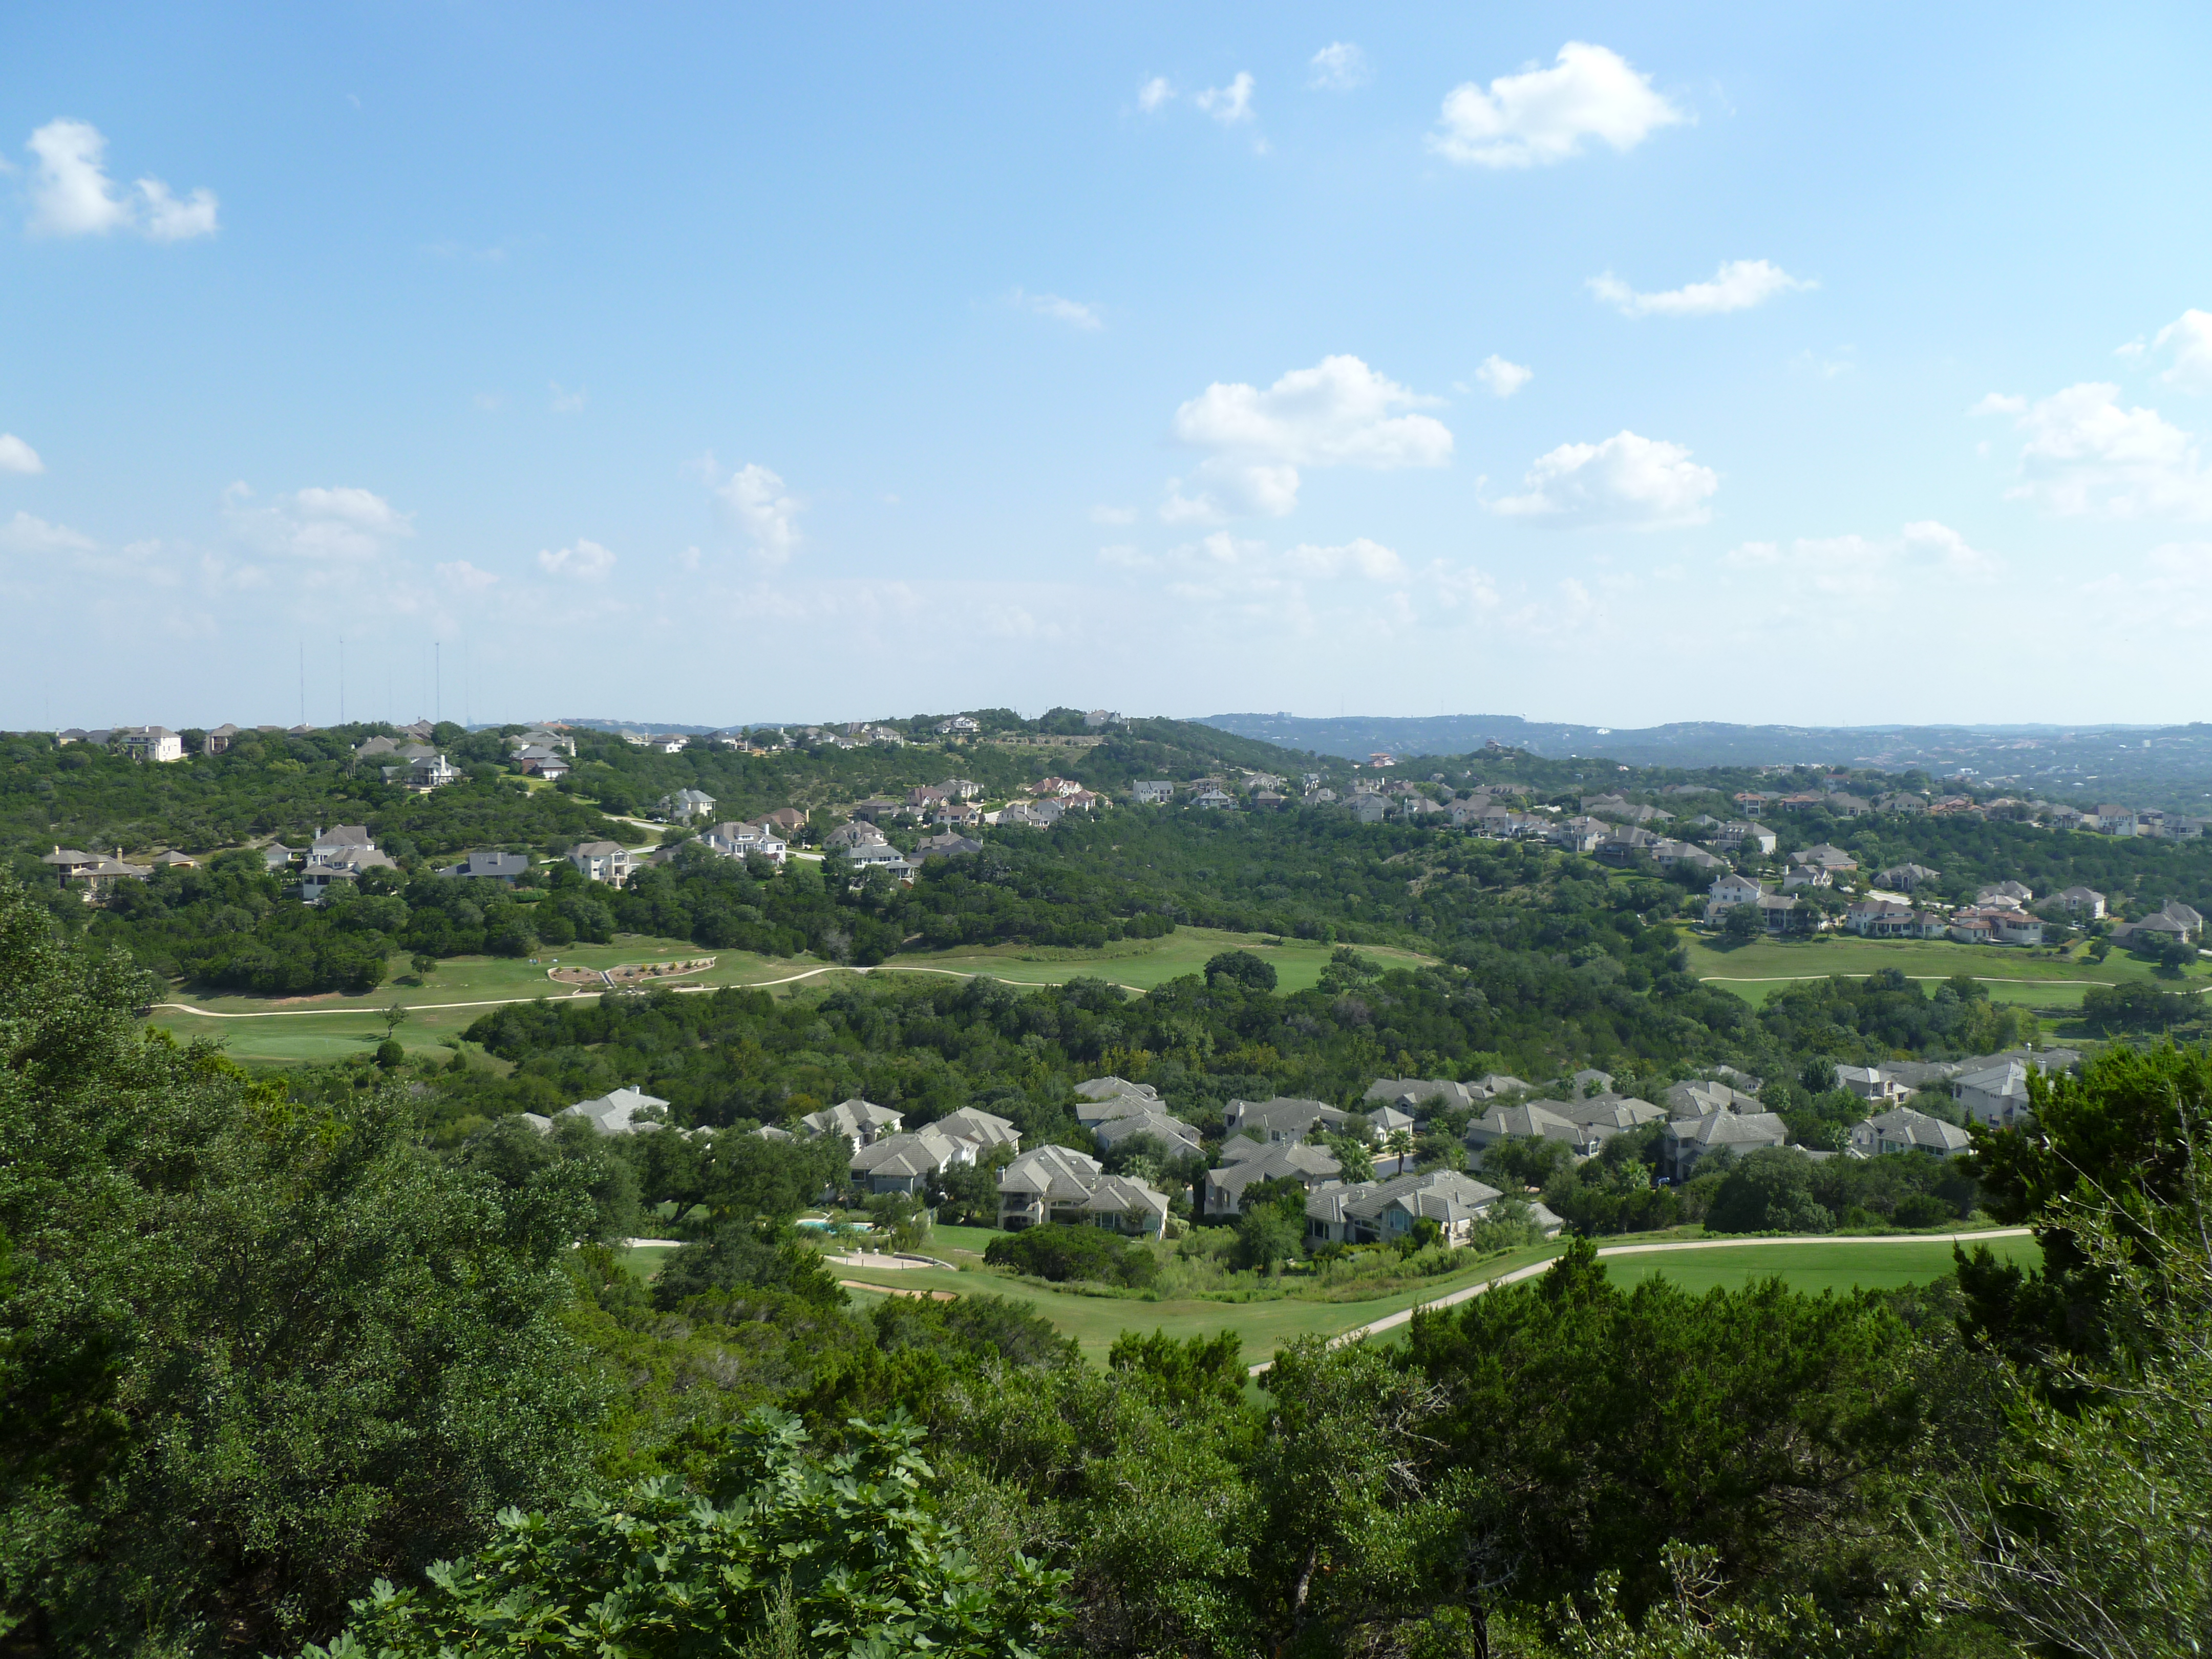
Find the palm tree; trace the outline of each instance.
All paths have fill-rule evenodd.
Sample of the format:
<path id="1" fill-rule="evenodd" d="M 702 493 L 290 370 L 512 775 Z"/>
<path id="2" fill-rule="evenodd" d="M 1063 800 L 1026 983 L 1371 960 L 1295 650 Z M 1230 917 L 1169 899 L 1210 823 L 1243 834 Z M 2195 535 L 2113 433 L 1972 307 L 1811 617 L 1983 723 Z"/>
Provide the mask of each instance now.
<path id="1" fill-rule="evenodd" d="M 1386 1149 L 1395 1159 L 1395 1171 L 1403 1174 L 1403 1164 L 1413 1147 L 1414 1140 L 1412 1132 L 1403 1127 L 1391 1130 L 1386 1139 Z"/>

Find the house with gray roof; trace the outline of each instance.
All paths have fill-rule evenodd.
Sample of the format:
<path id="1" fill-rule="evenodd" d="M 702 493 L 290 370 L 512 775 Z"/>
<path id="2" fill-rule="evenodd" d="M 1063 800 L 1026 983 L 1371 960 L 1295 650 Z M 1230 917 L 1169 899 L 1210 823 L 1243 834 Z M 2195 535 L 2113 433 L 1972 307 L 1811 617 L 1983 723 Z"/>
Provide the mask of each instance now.
<path id="1" fill-rule="evenodd" d="M 662 1115 L 670 1103 L 628 1086 L 616 1089 L 601 1097 L 575 1103 L 554 1115 L 554 1120 L 580 1118 L 590 1122 L 597 1133 L 611 1137 L 656 1131 L 666 1127 Z"/>
<path id="2" fill-rule="evenodd" d="M 1394 1243 L 1411 1232 L 1416 1221 L 1425 1217 L 1437 1222 L 1443 1242 L 1455 1247 L 1465 1243 L 1473 1227 L 1501 1196 L 1499 1190 L 1460 1172 L 1439 1170 L 1425 1174 L 1401 1175 L 1390 1180 L 1326 1186 L 1310 1194 L 1305 1206 L 1308 1238 L 1318 1242 Z"/>
<path id="3" fill-rule="evenodd" d="M 1664 1098 L 1671 1116 L 1677 1118 L 1708 1115 L 1718 1112 L 1742 1114 L 1765 1111 L 1765 1108 L 1757 1097 L 1718 1080 L 1692 1079 L 1670 1085 Z"/>
<path id="4" fill-rule="evenodd" d="M 1156 1109 L 1142 1109 L 1097 1122 L 1092 1133 L 1102 1151 L 1109 1151 L 1127 1141 L 1147 1136 L 1156 1139 L 1173 1156 L 1200 1151 L 1203 1139 L 1197 1127 Z"/>
<path id="5" fill-rule="evenodd" d="M 714 798 L 698 789 L 687 787 L 664 796 L 654 806 L 656 815 L 680 823 L 702 817 L 712 817 L 717 806 Z"/>
<path id="6" fill-rule="evenodd" d="M 462 863 L 437 871 L 439 877 L 495 881 L 507 885 L 530 870 L 532 862 L 527 854 L 490 849 L 472 850 Z"/>
<path id="7" fill-rule="evenodd" d="M 1479 1155 L 1502 1140 L 1534 1138 L 1566 1143 L 1577 1157 L 1589 1157 L 1612 1132 L 1578 1123 L 1563 1114 L 1567 1103 L 1543 1102 L 1513 1106 L 1497 1104 L 1468 1125 L 1465 1136 L 1466 1145 Z"/>
<path id="8" fill-rule="evenodd" d="M 902 1113 L 874 1104 L 857 1097 L 801 1118 L 799 1125 L 806 1134 L 817 1138 L 834 1134 L 844 1138 L 856 1152 L 882 1137 L 899 1131 L 902 1124 Z"/>
<path id="9" fill-rule="evenodd" d="M 1546 1110 L 1607 1137 L 1649 1123 L 1667 1121 L 1670 1115 L 1656 1105 L 1637 1097 L 1621 1096 L 1609 1091 L 1576 1101 L 1537 1103 Z"/>
<path id="10" fill-rule="evenodd" d="M 1908 1108 L 1897 1108 L 1852 1126 L 1849 1136 L 1850 1149 L 1865 1158 L 1896 1152 L 1917 1152 L 1943 1159 L 1966 1152 L 1971 1143 L 1967 1133 L 1958 1127 Z"/>
<path id="11" fill-rule="evenodd" d="M 578 843 L 570 848 L 567 857 L 587 880 L 615 887 L 622 887 L 636 863 L 630 851 L 617 842 L 602 840 Z"/>
<path id="12" fill-rule="evenodd" d="M 1210 1218 L 1234 1217 L 1242 1213 L 1243 1193 L 1254 1182 L 1276 1179 L 1296 1179 L 1310 1190 L 1340 1176 L 1342 1166 L 1339 1159 L 1324 1147 L 1293 1143 L 1261 1143 L 1233 1135 L 1222 1147 L 1224 1166 L 1208 1171 L 1204 1182 L 1203 1208 Z"/>
<path id="13" fill-rule="evenodd" d="M 915 1132 L 885 1134 L 854 1150 L 849 1166 L 854 1182 L 872 1194 L 926 1194 L 933 1177 L 946 1170 L 975 1163 L 977 1143 L 941 1133 L 936 1125 L 928 1125 Z"/>
<path id="14" fill-rule="evenodd" d="M 2028 1066 L 2020 1060 L 2007 1060 L 1999 1065 L 1957 1076 L 1952 1082 L 1953 1097 L 1969 1117 L 1994 1127 L 2010 1127 L 2032 1110 L 2027 1080 Z"/>
<path id="15" fill-rule="evenodd" d="M 1699 1160 L 1708 1153 L 1725 1149 L 1741 1157 L 1764 1148 L 1784 1146 L 1788 1140 L 1786 1128 L 1778 1115 L 1765 1112 L 1741 1114 L 1717 1112 L 1701 1117 L 1668 1121 L 1662 1131 L 1658 1170 L 1662 1176 L 1677 1182 L 1689 1179 Z"/>
<path id="16" fill-rule="evenodd" d="M 1097 1159 L 1064 1146 L 1047 1146 L 1020 1156 L 1000 1172 L 997 1182 L 1000 1196 L 999 1226 L 1008 1231 L 1049 1223 L 1097 1225 L 1129 1236 L 1160 1236 L 1170 1209 L 1168 1197 L 1135 1177 L 1108 1176 Z"/>
<path id="17" fill-rule="evenodd" d="M 1002 1146 L 1018 1149 L 1021 1133 L 1011 1121 L 969 1106 L 952 1113 L 928 1126 L 954 1138 L 975 1141 L 986 1153 Z"/>
<path id="18" fill-rule="evenodd" d="M 1373 1130 L 1365 1118 L 1315 1100 L 1279 1097 L 1261 1103 L 1232 1099 L 1224 1109 L 1224 1128 L 1228 1135 L 1255 1134 L 1272 1143 L 1305 1141 L 1317 1126 L 1328 1133 L 1369 1138 Z"/>

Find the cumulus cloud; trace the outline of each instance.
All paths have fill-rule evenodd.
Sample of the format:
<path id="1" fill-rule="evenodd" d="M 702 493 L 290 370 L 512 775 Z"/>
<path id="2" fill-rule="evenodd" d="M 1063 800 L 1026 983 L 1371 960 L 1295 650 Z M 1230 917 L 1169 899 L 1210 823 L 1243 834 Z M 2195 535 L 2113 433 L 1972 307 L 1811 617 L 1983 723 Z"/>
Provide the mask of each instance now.
<path id="1" fill-rule="evenodd" d="M 2098 515 L 2115 518 L 2212 516 L 2212 478 L 2201 465 L 2197 440 L 2148 407 L 2123 408 L 2118 386 L 2108 383 L 2081 383 L 2034 402 L 1991 394 L 1976 405 L 1973 413 L 2009 416 L 2024 438 L 2018 467 L 2022 482 L 2008 494 L 2062 516 Z"/>
<path id="2" fill-rule="evenodd" d="M 1599 444 L 1564 444 L 1538 459 L 1524 477 L 1524 492 L 1492 504 L 1497 513 L 1578 526 L 1615 526 L 1650 529 L 1703 523 L 1710 517 L 1710 501 L 1719 485 L 1715 471 L 1692 461 L 1687 448 L 1624 430 Z"/>
<path id="3" fill-rule="evenodd" d="M 1698 316 L 1718 314 L 1751 308 L 1782 294 L 1815 289 L 1818 283 L 1793 276 L 1775 264 L 1763 259 L 1729 261 L 1722 264 L 1711 282 L 1693 283 L 1674 290 L 1645 293 L 1636 291 L 1608 272 L 1587 284 L 1597 297 L 1615 307 L 1631 318 L 1651 315 Z"/>
<path id="4" fill-rule="evenodd" d="M 1364 537 L 1342 544 L 1331 546 L 1301 544 L 1288 550 L 1284 557 L 1284 567 L 1296 575 L 1332 580 L 1353 574 L 1371 581 L 1402 581 L 1407 574 L 1405 562 L 1395 550 Z"/>
<path id="5" fill-rule="evenodd" d="M 568 577 L 582 580 L 599 580 L 609 574 L 617 562 L 616 554 L 603 545 L 585 538 L 578 538 L 573 545 L 539 552 L 537 556 L 539 566 L 549 574 Z"/>
<path id="6" fill-rule="evenodd" d="M 1496 354 L 1491 354 L 1475 370 L 1474 377 L 1500 399 L 1509 398 L 1534 377 L 1533 368 L 1514 363 Z"/>
<path id="7" fill-rule="evenodd" d="M 1146 114 L 1154 113 L 1173 100 L 1176 94 L 1173 86 L 1166 78 L 1155 76 L 1147 80 L 1140 86 L 1138 95 L 1138 104 L 1140 110 Z"/>
<path id="8" fill-rule="evenodd" d="M 1341 92 L 1353 90 L 1368 83 L 1372 78 L 1370 67 L 1362 49 L 1351 42 L 1333 42 L 1316 52 L 1310 61 L 1311 76 L 1309 84 L 1316 89 Z"/>
<path id="9" fill-rule="evenodd" d="M 93 551 L 96 545 L 91 538 L 67 526 L 51 523 L 19 509 L 10 520 L 0 524 L 0 550 L 13 554 L 47 557 Z"/>
<path id="10" fill-rule="evenodd" d="M 2153 343 L 2158 349 L 2172 351 L 2171 365 L 2159 376 L 2161 381 L 2192 393 L 2212 392 L 2212 313 L 2192 308 L 2160 331 Z"/>
<path id="11" fill-rule="evenodd" d="M 0 472 L 24 475 L 36 475 L 45 472 L 44 462 L 30 445 L 11 434 L 0 432 Z"/>
<path id="12" fill-rule="evenodd" d="M 435 564 L 434 570 L 441 585 L 451 590 L 465 594 L 480 594 L 501 580 L 496 574 L 482 569 L 467 560 Z"/>
<path id="13" fill-rule="evenodd" d="M 1224 126 L 1249 122 L 1255 118 L 1251 101 L 1255 83 L 1250 73 L 1239 72 L 1226 87 L 1206 88 L 1194 95 L 1193 100 L 1198 108 Z"/>
<path id="14" fill-rule="evenodd" d="M 1723 556 L 1723 564 L 1739 572 L 1766 575 L 1799 591 L 1824 599 L 1868 601 L 1896 598 L 1914 584 L 1936 579 L 1972 583 L 1989 582 L 2002 569 L 2001 560 L 1970 545 L 1961 533 L 1936 520 L 1908 522 L 1893 536 L 1867 536 L 1855 533 L 1821 538 L 1798 538 L 1787 544 L 1762 541 L 1744 543 Z"/>
<path id="15" fill-rule="evenodd" d="M 28 228 L 36 234 L 65 237 L 106 234 L 126 228 L 153 240 L 168 242 L 214 234 L 217 228 L 217 200 L 210 191 L 200 188 L 181 201 L 158 179 L 142 177 L 128 193 L 119 192 L 105 169 L 106 137 L 90 123 L 61 118 L 35 130 L 27 145 L 36 160 L 31 183 L 32 213 Z"/>
<path id="16" fill-rule="evenodd" d="M 1010 296 L 1010 302 L 1017 307 L 1066 324 L 1083 331 L 1097 331 L 1104 327 L 1103 319 L 1094 306 L 1048 293 L 1030 294 L 1018 287 Z"/>
<path id="17" fill-rule="evenodd" d="M 384 498 L 359 487 L 308 488 L 259 503 L 249 486 L 237 482 L 223 492 L 223 514 L 233 532 L 264 554 L 328 562 L 357 562 L 375 558 L 388 540 L 413 536 L 413 514 L 398 511 Z"/>
<path id="18" fill-rule="evenodd" d="M 1170 428 L 1176 440 L 1208 453 L 1199 471 L 1205 484 L 1220 491 L 1230 507 L 1279 516 L 1294 508 L 1300 483 L 1299 467 L 1348 465 L 1377 470 L 1445 465 L 1452 457 L 1453 434 L 1438 419 L 1409 410 L 1437 402 L 1380 375 L 1357 356 L 1328 356 L 1315 368 L 1289 372 L 1264 391 L 1249 384 L 1218 382 L 1178 408 Z M 1194 498 L 1182 497 L 1178 482 L 1163 516 L 1191 519 L 1221 511 L 1224 505 L 1208 489 Z"/>
<path id="19" fill-rule="evenodd" d="M 1690 118 L 1620 56 L 1603 46 L 1570 41 L 1560 49 L 1554 66 L 1496 78 L 1486 89 L 1472 82 L 1449 91 L 1443 104 L 1440 129 L 1427 140 L 1431 149 L 1458 164 L 1508 169 L 1555 163 L 1578 155 L 1588 139 L 1596 139 L 1623 153 L 1635 147 L 1655 131 Z"/>
<path id="20" fill-rule="evenodd" d="M 796 520 L 804 503 L 785 493 L 783 479 L 770 468 L 750 463 L 724 479 L 710 455 L 702 463 L 711 490 L 737 526 L 751 540 L 757 556 L 767 564 L 778 565 L 787 562 L 800 538 Z"/>

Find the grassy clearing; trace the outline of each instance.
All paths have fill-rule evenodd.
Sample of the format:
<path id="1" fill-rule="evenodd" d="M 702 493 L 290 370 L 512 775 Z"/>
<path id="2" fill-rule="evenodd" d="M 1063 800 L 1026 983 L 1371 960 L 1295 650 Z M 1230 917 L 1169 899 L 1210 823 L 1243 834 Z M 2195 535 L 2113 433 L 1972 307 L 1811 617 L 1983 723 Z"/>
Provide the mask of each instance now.
<path id="1" fill-rule="evenodd" d="M 1953 1246 L 1948 1241 L 1930 1240 L 1921 1243 L 1797 1244 L 1757 1241 L 1728 1248 L 1612 1258 L 1604 1264 L 1612 1280 L 1627 1288 L 1660 1273 L 1695 1295 L 1717 1287 L 1738 1288 L 1747 1283 L 1778 1275 L 1793 1289 L 1813 1295 L 1830 1290 L 1842 1295 L 1854 1289 L 1887 1289 L 1929 1282 L 1954 1271 Z M 2014 1237 L 1991 1239 L 1987 1246 L 2000 1261 L 2039 1266 L 2041 1255 L 2033 1237 Z"/>
<path id="2" fill-rule="evenodd" d="M 418 981 L 410 974 L 363 996 L 334 993 L 309 997 L 199 996 L 173 989 L 167 1000 L 185 1006 L 156 1008 L 149 1019 L 183 1038 L 215 1036 L 240 1061 L 283 1064 L 342 1060 L 375 1046 L 386 1034 L 380 1011 L 396 1005 L 410 1011 L 395 1037 L 410 1054 L 435 1054 L 495 1003 L 576 995 L 577 988 L 549 979 L 552 966 L 609 969 L 627 964 L 714 957 L 714 969 L 666 982 L 675 986 L 769 986 L 782 995 L 803 986 L 823 986 L 852 971 L 811 957 L 771 958 L 739 951 L 709 951 L 688 941 L 620 934 L 608 945 L 574 945 L 533 960 L 469 956 L 447 959 Z M 1284 991 L 1311 988 L 1329 957 L 1328 945 L 1188 927 L 1159 940 L 1124 942 L 1090 952 L 1006 945 L 973 951 L 900 956 L 869 972 L 992 977 L 1018 985 L 1042 986 L 1092 975 L 1142 991 L 1202 969 L 1208 957 L 1228 948 L 1246 949 L 1274 964 Z M 1362 947 L 1364 952 L 1393 965 L 1428 959 L 1388 947 Z"/>
<path id="3" fill-rule="evenodd" d="M 1704 938 L 1687 940 L 1692 973 L 1757 1006 L 1787 981 L 1837 975 L 1862 975 L 1891 967 L 1926 983 L 1965 972 L 1986 983 L 1994 1000 L 2033 1006 L 2077 1007 L 2087 986 L 2155 979 L 2172 988 L 2212 991 L 2212 968 L 2201 962 L 2172 980 L 2154 975 L 2152 967 L 2116 951 L 2099 964 L 2072 951 L 2061 957 L 2014 948 L 1973 945 L 1943 940 L 1880 940 L 1826 935 L 1803 940 L 1759 940 L 1735 949 L 1719 950 Z"/>

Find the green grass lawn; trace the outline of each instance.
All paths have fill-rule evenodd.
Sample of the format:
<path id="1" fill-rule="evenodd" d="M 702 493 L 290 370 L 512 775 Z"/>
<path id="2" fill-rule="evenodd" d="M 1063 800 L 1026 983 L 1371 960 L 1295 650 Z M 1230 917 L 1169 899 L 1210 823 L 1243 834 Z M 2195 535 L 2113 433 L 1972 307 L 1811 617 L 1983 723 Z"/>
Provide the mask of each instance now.
<path id="1" fill-rule="evenodd" d="M 381 1011 L 396 1004 L 410 1011 L 395 1037 L 410 1054 L 434 1054 L 498 1002 L 570 996 L 578 989 L 548 978 L 553 965 L 606 969 L 625 964 L 713 957 L 714 969 L 668 981 L 674 986 L 823 985 L 851 972 L 809 957 L 775 959 L 739 951 L 711 951 L 688 941 L 620 934 L 610 945 L 573 945 L 532 960 L 477 957 L 447 958 L 416 984 L 411 973 L 363 996 L 334 993 L 310 997 L 201 996 L 173 989 L 164 1000 L 185 1006 L 155 1008 L 149 1021 L 185 1038 L 215 1036 L 240 1061 L 280 1064 L 341 1060 L 374 1048 L 386 1034 Z M 1208 957 L 1231 947 L 1249 950 L 1275 965 L 1284 991 L 1311 988 L 1328 959 L 1330 946 L 1297 940 L 1268 943 L 1264 936 L 1186 927 L 1162 939 L 1124 942 L 1091 951 L 1006 946 L 945 954 L 915 953 L 896 957 L 870 972 L 992 976 L 1018 985 L 1049 985 L 1088 974 L 1142 990 L 1201 969 Z M 1365 953 L 1391 963 L 1411 963 L 1426 959 L 1388 947 L 1361 947 Z"/>
<path id="2" fill-rule="evenodd" d="M 1755 1005 L 1788 981 L 1840 975 L 1860 975 L 1891 967 L 1926 983 L 1965 972 L 1989 985 L 1993 999 L 2035 1006 L 2077 1007 L 2087 986 L 2158 978 L 2150 965 L 2114 951 L 2100 964 L 2070 954 L 2063 958 L 2017 948 L 1974 945 L 1944 940 L 1881 940 L 1830 935 L 1803 940 L 1765 939 L 1724 951 L 1702 937 L 1687 941 L 1692 973 Z M 2157 979 L 2170 988 L 2212 991 L 2212 968 L 2200 961 L 2175 979 Z"/>
<path id="3" fill-rule="evenodd" d="M 1953 1248 L 1948 1242 L 1931 1240 L 1908 1243 L 1795 1244 L 1758 1240 L 1725 1248 L 1612 1258 L 1604 1263 L 1610 1279 L 1626 1288 L 1658 1273 L 1697 1295 L 1717 1287 L 1737 1288 L 1748 1282 L 1778 1275 L 1795 1290 L 1814 1295 L 1827 1290 L 1844 1294 L 1854 1289 L 1887 1289 L 1930 1281 L 1954 1271 Z M 2039 1267 L 2041 1255 L 2032 1237 L 1990 1239 L 1987 1246 L 2000 1261 Z"/>
<path id="4" fill-rule="evenodd" d="M 1246 1363 L 1261 1361 L 1296 1336 L 1335 1334 L 1557 1255 L 1555 1243 L 1496 1255 L 1468 1270 L 1360 1302 L 1322 1302 L 1294 1298 L 1233 1304 L 1191 1299 L 1156 1301 L 1087 1296 L 1025 1283 L 991 1271 L 836 1269 L 841 1279 L 863 1285 L 998 1295 L 1029 1304 L 1077 1342 L 1087 1358 L 1100 1359 L 1121 1332 L 1161 1329 L 1179 1339 L 1234 1330 L 1243 1340 Z M 1893 1287 L 1932 1280 L 1953 1271 L 1952 1246 L 1937 1239 L 1899 1243 L 1798 1243 L 1755 1240 L 1717 1249 L 1668 1250 L 1607 1260 L 1604 1265 L 1614 1281 L 1628 1287 L 1661 1272 L 1693 1293 L 1779 1274 L 1794 1289 L 1811 1293 Z M 1990 1240 L 1998 1259 L 2032 1265 L 2039 1260 L 2032 1237 Z M 930 1253 L 951 1258 L 947 1235 L 974 1233 L 988 1242 L 991 1230 L 940 1228 Z M 1403 1340 L 1401 1329 L 1381 1339 Z"/>

